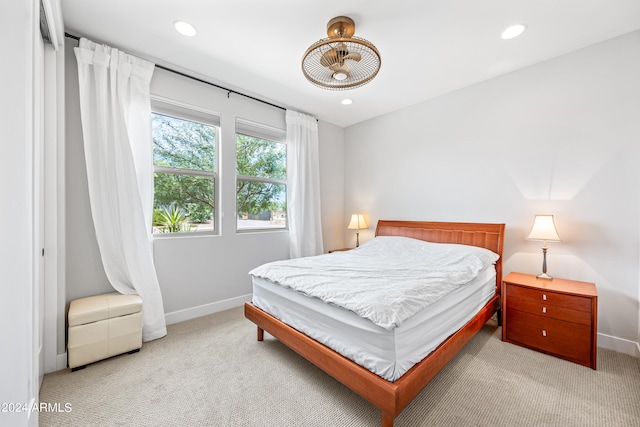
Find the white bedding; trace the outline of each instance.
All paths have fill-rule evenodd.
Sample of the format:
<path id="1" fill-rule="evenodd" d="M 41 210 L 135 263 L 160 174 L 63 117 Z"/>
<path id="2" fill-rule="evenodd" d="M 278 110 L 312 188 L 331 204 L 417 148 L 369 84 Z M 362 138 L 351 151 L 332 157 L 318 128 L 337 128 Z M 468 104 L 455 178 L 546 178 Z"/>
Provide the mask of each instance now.
<path id="1" fill-rule="evenodd" d="M 461 287 L 410 318 L 400 326 L 391 330 L 382 328 L 350 311 L 334 305 L 327 304 L 316 298 L 312 298 L 257 277 L 253 277 L 253 304 L 291 326 L 385 379 L 393 382 L 399 378 L 416 363 L 420 361 L 435 349 L 440 343 L 467 323 L 495 294 L 495 269 L 490 267 L 469 284 Z"/>
<path id="2" fill-rule="evenodd" d="M 470 283 L 496 262 L 499 256 L 488 249 L 465 245 L 432 243 L 406 237 L 392 236 L 379 236 L 354 250 L 304 258 L 272 262 L 253 269 L 250 273 L 253 277 L 258 277 L 353 312 L 359 316 L 385 329 L 390 330 L 399 326 L 413 316 L 458 289 Z"/>

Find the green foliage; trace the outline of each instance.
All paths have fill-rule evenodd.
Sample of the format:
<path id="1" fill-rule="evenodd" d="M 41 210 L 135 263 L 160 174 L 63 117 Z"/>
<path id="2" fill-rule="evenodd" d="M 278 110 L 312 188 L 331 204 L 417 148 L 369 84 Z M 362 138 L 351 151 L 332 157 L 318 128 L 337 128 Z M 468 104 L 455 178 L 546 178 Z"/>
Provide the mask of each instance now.
<path id="1" fill-rule="evenodd" d="M 160 227 L 163 221 L 162 216 L 162 209 L 156 208 L 155 207 L 152 213 L 152 226 L 155 227 Z"/>
<path id="2" fill-rule="evenodd" d="M 215 171 L 215 145 L 216 138 L 215 127 L 198 123 L 157 114 L 152 114 L 154 157 L 154 164 L 174 168 L 211 172 Z M 158 172 L 154 176 L 154 209 L 160 209 L 164 206 L 176 205 L 185 211 L 190 223 L 203 223 L 212 219 L 214 211 L 214 180 L 207 177 Z"/>
<path id="3" fill-rule="evenodd" d="M 284 199 L 285 195 L 285 186 L 282 184 L 277 184 L 249 181 L 238 180 L 237 185 L 237 210 L 239 217 L 245 214 L 256 214 L 263 211 L 282 210 L 286 210 L 286 203 Z"/>
<path id="4" fill-rule="evenodd" d="M 196 226 L 188 223 L 187 220 L 188 219 L 186 211 L 172 203 L 170 206 L 166 206 L 158 209 L 154 209 L 153 216 L 153 224 L 161 233 L 187 232 L 196 230 Z"/>
<path id="5" fill-rule="evenodd" d="M 237 138 L 236 171 L 237 175 L 282 180 L 286 180 L 286 148 L 284 144 L 239 134 Z M 239 216 L 246 214 L 254 214 L 267 210 L 286 210 L 285 201 L 286 192 L 284 184 L 258 182 L 238 179 L 237 186 L 237 211 Z"/>
<path id="6" fill-rule="evenodd" d="M 154 165 L 211 172 L 215 171 L 215 155 L 216 127 L 157 114 L 153 114 L 152 119 L 154 154 Z"/>
<path id="7" fill-rule="evenodd" d="M 175 204 L 181 207 L 187 211 L 189 218 L 192 222 L 201 223 L 212 219 L 214 210 L 214 184 L 213 180 L 203 176 L 180 175 L 171 173 L 162 173 L 156 172 L 154 175 L 154 208 Z"/>
<path id="8" fill-rule="evenodd" d="M 213 216 L 213 209 L 208 204 L 202 203 L 186 203 L 186 209 L 189 213 L 189 218 L 190 222 L 200 224 L 212 220 Z"/>

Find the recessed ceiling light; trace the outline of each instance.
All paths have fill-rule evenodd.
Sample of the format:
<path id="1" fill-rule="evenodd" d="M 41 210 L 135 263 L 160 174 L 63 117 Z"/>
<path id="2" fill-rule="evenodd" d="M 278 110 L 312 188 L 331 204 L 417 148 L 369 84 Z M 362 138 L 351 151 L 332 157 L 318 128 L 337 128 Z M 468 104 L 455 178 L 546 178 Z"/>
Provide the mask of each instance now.
<path id="1" fill-rule="evenodd" d="M 353 101 L 352 100 L 347 98 L 348 99 L 344 99 L 340 102 L 344 105 L 348 105 L 352 104 Z"/>
<path id="2" fill-rule="evenodd" d="M 180 34 L 191 37 L 196 36 L 197 32 L 194 26 L 191 24 L 185 21 L 180 21 L 180 20 L 174 22 L 174 27 Z"/>
<path id="3" fill-rule="evenodd" d="M 522 24 L 515 24 L 505 29 L 502 34 L 501 37 L 506 40 L 515 38 L 522 34 L 526 29 L 526 25 Z"/>

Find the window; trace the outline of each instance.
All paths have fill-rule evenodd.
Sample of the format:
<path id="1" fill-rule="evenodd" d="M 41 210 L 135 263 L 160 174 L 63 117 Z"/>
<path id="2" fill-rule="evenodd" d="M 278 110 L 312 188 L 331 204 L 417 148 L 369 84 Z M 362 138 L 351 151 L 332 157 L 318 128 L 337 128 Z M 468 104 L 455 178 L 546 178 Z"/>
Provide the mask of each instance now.
<path id="1" fill-rule="evenodd" d="M 219 118 L 213 115 L 155 100 L 152 103 L 152 131 L 154 162 L 154 194 L 153 231 L 157 234 L 165 233 L 216 232 L 215 208 L 217 177 L 217 149 Z"/>
<path id="2" fill-rule="evenodd" d="M 273 229 L 286 228 L 286 156 L 285 131 L 238 119 L 236 123 L 236 175 L 237 230 Z"/>

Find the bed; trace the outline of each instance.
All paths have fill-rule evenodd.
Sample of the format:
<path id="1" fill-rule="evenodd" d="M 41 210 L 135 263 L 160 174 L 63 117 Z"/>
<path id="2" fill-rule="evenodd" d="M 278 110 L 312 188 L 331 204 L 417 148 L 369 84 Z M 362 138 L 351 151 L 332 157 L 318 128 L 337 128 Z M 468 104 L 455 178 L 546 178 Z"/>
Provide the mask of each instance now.
<path id="1" fill-rule="evenodd" d="M 375 237 L 398 236 L 429 242 L 462 245 L 487 249 L 497 255 L 494 266 L 494 274 L 490 276 L 492 291 L 483 301 L 481 307 L 465 318 L 463 325 L 452 331 L 420 360 L 397 370 L 395 366 L 388 369 L 390 377 L 374 371 L 370 366 L 365 367 L 366 363 L 357 363 L 351 355 L 346 356 L 312 337 L 314 331 L 310 331 L 292 322 L 296 327 L 292 327 L 286 319 L 288 313 L 276 312 L 272 314 L 257 306 L 260 297 L 264 299 L 259 303 L 269 310 L 282 305 L 278 295 L 288 298 L 286 293 L 297 294 L 296 298 L 315 300 L 314 296 L 300 296 L 298 292 L 271 286 L 254 278 L 254 290 L 258 296 L 255 301 L 245 304 L 245 316 L 257 325 L 257 339 L 262 342 L 265 330 L 286 345 L 345 385 L 380 409 L 382 427 L 392 427 L 397 416 L 426 385 L 460 350 L 500 307 L 499 303 L 502 274 L 502 254 L 504 238 L 504 224 L 429 222 L 379 220 L 376 229 Z M 410 317 L 398 329 L 412 322 Z M 308 302 L 312 310 L 317 301 Z M 270 306 L 263 303 L 275 298 Z M 409 357 L 417 357 L 415 351 Z M 363 324 L 367 321 L 353 320 Z"/>

